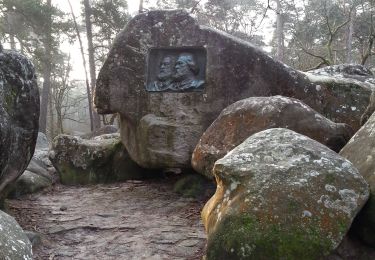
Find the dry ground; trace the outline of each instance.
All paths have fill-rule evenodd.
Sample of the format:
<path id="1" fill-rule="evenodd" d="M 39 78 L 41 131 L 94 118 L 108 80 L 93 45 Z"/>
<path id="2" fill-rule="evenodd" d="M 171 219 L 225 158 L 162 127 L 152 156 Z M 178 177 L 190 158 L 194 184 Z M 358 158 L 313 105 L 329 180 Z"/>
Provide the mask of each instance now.
<path id="1" fill-rule="evenodd" d="M 173 180 L 163 179 L 145 181 L 131 181 L 124 183 L 78 187 L 72 187 L 57 185 L 47 191 L 8 201 L 8 206 L 11 213 L 25 230 L 41 233 L 41 244 L 34 249 L 34 259 L 105 259 L 201 259 L 203 252 L 206 238 L 200 216 L 200 212 L 207 198 L 200 200 L 184 198 L 173 192 Z"/>

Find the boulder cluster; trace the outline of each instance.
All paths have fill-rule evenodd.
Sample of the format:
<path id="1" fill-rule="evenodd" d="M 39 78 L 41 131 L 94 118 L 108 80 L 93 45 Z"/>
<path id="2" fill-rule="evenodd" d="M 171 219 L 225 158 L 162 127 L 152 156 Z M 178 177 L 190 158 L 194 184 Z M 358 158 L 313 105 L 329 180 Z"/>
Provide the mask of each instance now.
<path id="1" fill-rule="evenodd" d="M 375 247 L 374 234 L 375 208 L 370 190 L 373 185 L 374 156 L 371 135 L 375 129 L 374 120 L 370 116 L 375 109 L 375 80 L 371 71 L 362 66 L 346 64 L 307 72 L 297 71 L 273 59 L 253 45 L 199 24 L 184 11 L 153 11 L 136 16 L 118 35 L 98 76 L 95 101 L 99 114 L 118 113 L 121 121 L 121 139 L 131 159 L 144 168 L 154 169 L 175 168 L 191 168 L 209 179 L 215 179 L 217 187 L 216 192 L 203 209 L 202 216 L 208 237 L 206 259 L 293 259 L 348 258 L 348 235 L 349 230 L 368 246 Z M 150 83 L 168 85 L 167 81 L 157 83 L 158 62 L 170 61 L 186 52 L 194 54 L 205 74 L 199 78 L 204 84 L 199 90 L 167 91 L 149 89 Z M 166 70 L 160 70 L 160 81 Z M 176 72 L 181 65 L 175 65 Z"/>
<path id="2" fill-rule="evenodd" d="M 251 44 L 198 24 L 193 18 L 183 11 L 153 11 L 134 17 L 117 37 L 105 63 L 98 76 L 95 101 L 99 114 L 118 113 L 121 121 L 120 134 L 112 126 L 82 137 L 63 135 L 56 137 L 50 147 L 43 136 L 39 135 L 36 151 L 32 157 L 37 136 L 38 98 L 35 77 L 32 66 L 23 56 L 10 52 L 0 52 L 0 139 L 0 200 L 9 194 L 16 196 L 43 188 L 54 182 L 53 173 L 55 168 L 63 184 L 76 185 L 144 178 L 164 169 L 194 169 L 196 173 L 216 182 L 216 191 L 203 208 L 202 217 L 207 235 L 206 259 L 356 259 L 359 255 L 348 255 L 348 232 L 367 246 L 375 249 L 375 174 L 375 113 L 375 79 L 371 71 L 360 65 L 340 65 L 308 72 L 297 71 L 273 59 Z M 172 50 L 175 56 L 199 48 L 205 50 L 200 52 L 199 63 L 205 65 L 205 73 L 199 74 L 204 84 L 193 91 L 149 91 L 146 86 L 151 80 L 145 77 L 153 67 L 150 50 L 160 50 L 160 54 Z M 0 259 L 31 259 L 30 243 L 10 217 L 0 211 Z"/>

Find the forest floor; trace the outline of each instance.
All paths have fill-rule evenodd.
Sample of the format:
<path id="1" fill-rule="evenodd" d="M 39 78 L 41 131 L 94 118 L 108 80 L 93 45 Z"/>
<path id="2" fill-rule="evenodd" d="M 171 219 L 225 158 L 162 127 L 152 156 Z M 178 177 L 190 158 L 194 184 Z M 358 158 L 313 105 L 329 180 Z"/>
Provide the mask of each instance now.
<path id="1" fill-rule="evenodd" d="M 34 248 L 34 259 L 52 260 L 61 259 L 99 259 L 103 260 L 122 259 L 202 259 L 206 238 L 203 225 L 200 216 L 200 212 L 208 198 L 198 200 L 182 197 L 173 191 L 174 180 L 162 179 L 142 181 L 130 181 L 123 183 L 94 185 L 79 187 L 56 185 L 48 190 L 8 201 L 8 207 L 10 212 L 20 224 L 24 230 L 36 232 L 41 234 L 41 243 Z"/>

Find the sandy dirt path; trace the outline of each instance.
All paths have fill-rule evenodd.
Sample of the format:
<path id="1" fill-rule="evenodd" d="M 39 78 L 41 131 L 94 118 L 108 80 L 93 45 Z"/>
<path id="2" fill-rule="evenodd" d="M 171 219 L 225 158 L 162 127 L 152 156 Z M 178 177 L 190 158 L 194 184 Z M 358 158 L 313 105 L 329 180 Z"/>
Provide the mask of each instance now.
<path id="1" fill-rule="evenodd" d="M 51 190 L 8 201 L 10 212 L 25 230 L 34 231 L 41 233 L 41 244 L 34 249 L 34 259 L 105 259 L 201 259 L 206 238 L 200 216 L 200 212 L 207 198 L 200 200 L 184 198 L 173 192 L 173 182 L 162 180 L 144 181 L 135 181 L 106 185 L 97 185 L 81 187 L 71 187 L 56 185 Z"/>

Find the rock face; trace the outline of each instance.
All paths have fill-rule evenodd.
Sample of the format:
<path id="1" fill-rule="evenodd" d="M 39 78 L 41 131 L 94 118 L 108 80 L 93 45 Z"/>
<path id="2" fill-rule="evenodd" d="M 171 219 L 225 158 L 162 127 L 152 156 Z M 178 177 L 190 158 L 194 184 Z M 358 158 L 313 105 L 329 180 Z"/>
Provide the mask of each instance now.
<path id="1" fill-rule="evenodd" d="M 341 64 L 337 65 L 329 66 L 314 70 L 308 72 L 318 75 L 330 76 L 337 77 L 354 79 L 358 80 L 362 82 L 366 82 L 371 84 L 375 84 L 375 81 L 374 76 L 370 69 L 369 69 L 362 65 L 356 64 Z"/>
<path id="2" fill-rule="evenodd" d="M 118 36 L 98 76 L 95 98 L 95 103 L 99 113 L 119 113 L 121 120 L 121 138 L 132 159 L 145 168 L 190 167 L 191 155 L 201 135 L 225 107 L 241 99 L 253 96 L 264 96 L 281 95 L 298 98 L 317 110 L 321 108 L 321 96 L 314 84 L 310 84 L 305 75 L 274 60 L 253 45 L 213 29 L 201 26 L 187 13 L 182 11 L 152 11 L 134 17 Z M 201 68 L 193 85 L 197 87 L 177 89 L 172 83 L 165 92 L 148 86 L 158 68 L 160 60 L 160 77 L 166 65 L 173 58 L 168 58 L 168 53 L 179 59 L 171 66 L 177 72 L 180 68 L 179 61 L 193 59 L 186 52 L 195 55 L 196 65 Z M 161 59 L 165 53 L 167 59 Z"/>
<path id="3" fill-rule="evenodd" d="M 316 70 L 310 71 L 305 74 L 312 83 L 316 84 L 317 88 L 322 90 L 323 102 L 321 110 L 318 110 L 321 114 L 335 122 L 346 123 L 350 125 L 356 131 L 361 127 L 361 116 L 365 113 L 368 118 L 375 109 L 375 101 L 374 105 L 368 108 L 370 97 L 375 90 L 375 79 L 370 70 L 363 66 L 357 65 L 342 64 L 340 65 L 331 66 Z"/>
<path id="4" fill-rule="evenodd" d="M 35 74 L 33 65 L 24 56 L 12 51 L 6 51 L 0 51 L 0 172 L 0 200 L 6 196 L 9 187 L 23 172 L 27 166 L 33 154 L 38 132 L 39 106 L 39 97 Z"/>
<path id="5" fill-rule="evenodd" d="M 367 107 L 373 84 L 359 79 L 367 71 L 351 66 L 331 70 L 351 77 L 344 79 L 325 71 L 325 76 L 320 72 L 302 73 L 274 60 L 253 45 L 213 29 L 201 26 L 184 11 L 153 11 L 135 16 L 117 37 L 105 63 L 98 76 L 95 98 L 95 103 L 99 113 L 119 113 L 121 121 L 121 133 L 122 141 L 132 159 L 145 168 L 190 168 L 191 155 L 196 144 L 203 133 L 224 108 L 239 100 L 250 97 L 282 95 L 299 99 L 326 117 L 337 123 L 348 123 L 355 131 L 359 128 L 361 116 Z M 192 72 L 189 84 L 184 84 L 181 78 L 181 65 L 184 61 Z"/>
<path id="6" fill-rule="evenodd" d="M 208 234 L 207 259 L 318 259 L 331 253 L 339 244 L 348 230 L 355 216 L 364 204 L 369 196 L 368 185 L 351 163 L 316 141 L 287 129 L 276 128 L 263 131 L 248 138 L 224 157 L 215 163 L 214 172 L 217 182 L 217 189 L 215 194 L 204 207 L 202 215 L 206 230 Z"/>
<path id="7" fill-rule="evenodd" d="M 56 181 L 56 171 L 48 157 L 49 149 L 49 144 L 46 135 L 43 133 L 39 132 L 33 157 L 32 158 L 29 164 L 24 172 L 16 181 L 12 186 L 10 194 L 11 197 L 17 197 L 24 194 L 33 193 L 50 186 Z"/>
<path id="8" fill-rule="evenodd" d="M 105 183 L 133 179 L 138 179 L 144 177 L 144 170 L 130 159 L 125 149 L 121 143 L 119 134 L 109 134 L 96 137 L 94 139 L 86 140 L 79 137 L 64 135 L 57 136 L 53 141 L 52 148 L 50 154 L 50 158 L 60 176 L 61 183 L 70 185 L 96 183 Z"/>
<path id="9" fill-rule="evenodd" d="M 80 135 L 81 138 L 86 139 L 91 139 L 97 136 L 103 135 L 106 134 L 110 134 L 118 132 L 120 130 L 114 125 L 106 125 L 102 127 L 98 129 L 97 129 L 90 133 L 82 135 Z"/>
<path id="10" fill-rule="evenodd" d="M 280 96 L 274 96 L 272 97 L 254 97 L 242 100 L 235 103 L 224 109 L 218 117 L 205 132 L 200 139 L 198 144 L 195 149 L 192 158 L 192 165 L 195 170 L 209 178 L 214 178 L 211 172 L 215 162 L 227 154 L 227 153 L 253 134 L 269 128 L 287 128 L 299 133 L 307 136 L 327 146 L 338 153 L 354 133 L 349 125 L 332 122 L 298 100 Z"/>
<path id="11" fill-rule="evenodd" d="M 375 132 L 375 114 L 373 114 L 366 123 L 352 138 L 349 142 L 340 152 L 341 155 L 351 161 L 370 185 L 371 191 L 369 200 L 357 218 L 353 226 L 354 230 L 364 242 L 374 247 L 375 247 L 375 199 L 374 195 L 375 187 L 375 142 L 374 138 Z"/>
<path id="12" fill-rule="evenodd" d="M 0 212 L 0 259 L 9 260 L 32 260 L 32 246 L 29 240 L 21 228 L 18 224 L 14 219 L 14 218 L 1 211 Z"/>

